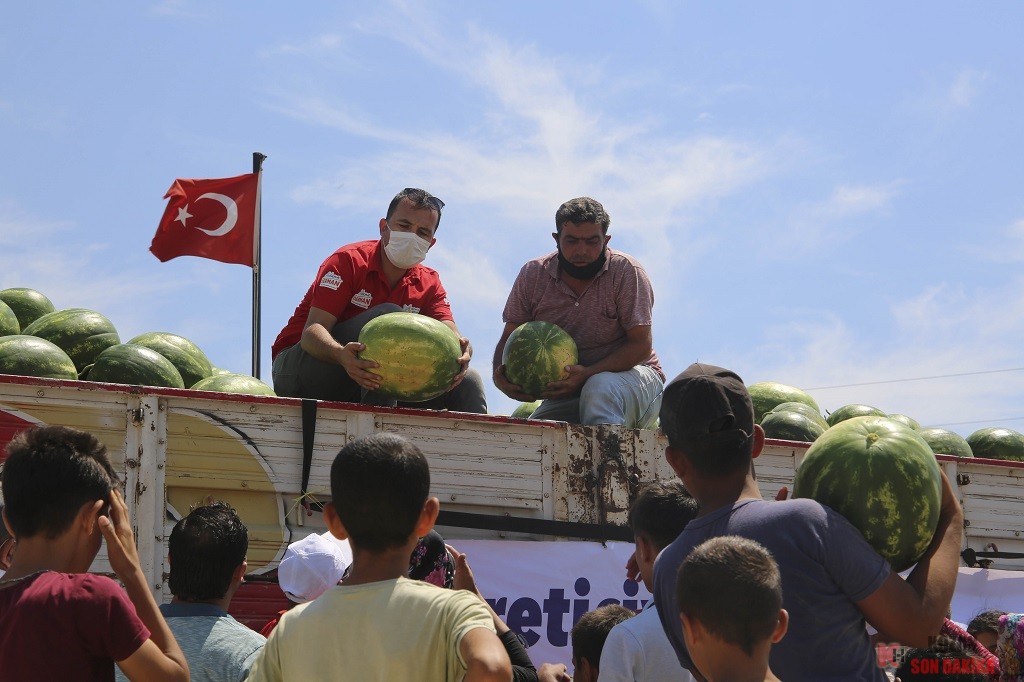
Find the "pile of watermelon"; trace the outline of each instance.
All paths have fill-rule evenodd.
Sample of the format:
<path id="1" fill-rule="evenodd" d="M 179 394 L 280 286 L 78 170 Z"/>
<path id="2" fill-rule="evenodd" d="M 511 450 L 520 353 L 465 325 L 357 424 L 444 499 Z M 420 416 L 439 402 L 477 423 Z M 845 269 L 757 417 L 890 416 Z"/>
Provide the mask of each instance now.
<path id="1" fill-rule="evenodd" d="M 173 388 L 184 388 L 259 395 L 274 395 L 270 387 L 257 379 L 215 368 L 202 350 L 190 340 L 170 332 L 150 332 L 139 335 L 123 344 L 113 323 L 99 312 L 82 308 L 56 310 L 49 298 L 36 290 L 25 288 L 11 288 L 0 291 L 0 374 L 19 375 L 59 379 L 79 379 L 98 382 Z"/>
<path id="2" fill-rule="evenodd" d="M 977 430 L 965 439 L 955 432 L 940 428 L 923 428 L 918 421 L 904 414 L 886 412 L 876 407 L 863 404 L 847 404 L 823 416 L 816 401 L 806 392 L 796 387 L 774 382 L 763 382 L 748 386 L 755 412 L 755 419 L 763 428 L 768 438 L 810 442 L 816 442 L 828 429 L 848 420 L 860 417 L 879 417 L 894 421 L 916 432 L 927 444 L 933 453 L 964 457 L 979 457 L 1008 460 L 1024 461 L 1024 434 L 1007 428 L 988 427 Z"/>

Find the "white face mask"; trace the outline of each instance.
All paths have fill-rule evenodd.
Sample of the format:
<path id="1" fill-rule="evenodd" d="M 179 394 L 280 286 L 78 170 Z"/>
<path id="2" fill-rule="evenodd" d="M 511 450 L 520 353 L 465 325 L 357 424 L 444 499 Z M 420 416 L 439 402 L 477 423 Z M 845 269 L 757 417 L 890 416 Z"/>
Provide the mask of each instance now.
<path id="1" fill-rule="evenodd" d="M 389 228 L 390 235 L 389 240 L 384 249 L 387 257 L 397 268 L 408 269 L 420 263 L 424 260 L 428 250 L 431 246 L 430 242 L 411 232 L 396 232 Z"/>

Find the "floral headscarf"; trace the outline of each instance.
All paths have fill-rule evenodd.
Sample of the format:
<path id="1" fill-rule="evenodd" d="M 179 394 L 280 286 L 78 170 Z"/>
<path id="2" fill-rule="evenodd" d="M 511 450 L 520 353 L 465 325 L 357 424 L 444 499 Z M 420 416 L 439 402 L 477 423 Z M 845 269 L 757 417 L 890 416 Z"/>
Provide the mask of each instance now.
<path id="1" fill-rule="evenodd" d="M 409 579 L 420 580 L 442 587 L 452 589 L 454 582 L 455 564 L 447 550 L 444 539 L 435 531 L 431 530 L 427 535 L 420 539 L 410 558 L 410 565 L 408 575 Z"/>
<path id="2" fill-rule="evenodd" d="M 1000 680 L 1006 682 L 1014 682 L 1024 680 L 1024 613 L 1004 614 L 999 619 L 998 637 L 994 652 L 1000 660 L 1002 673 Z"/>

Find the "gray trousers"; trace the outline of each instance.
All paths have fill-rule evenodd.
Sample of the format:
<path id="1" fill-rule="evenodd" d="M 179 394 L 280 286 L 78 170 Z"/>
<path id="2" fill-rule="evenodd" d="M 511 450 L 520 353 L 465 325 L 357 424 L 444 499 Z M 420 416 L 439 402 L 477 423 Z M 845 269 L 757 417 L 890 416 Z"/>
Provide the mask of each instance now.
<path id="1" fill-rule="evenodd" d="M 487 408 L 482 376 L 471 368 L 457 387 L 445 394 L 429 401 L 417 403 L 400 402 L 372 391 L 366 391 L 350 378 L 341 365 L 320 360 L 305 352 L 299 343 L 279 353 L 273 364 L 272 374 L 275 391 L 279 396 L 309 398 L 386 406 L 399 406 L 486 414 Z M 371 320 L 386 313 L 401 311 L 401 306 L 385 302 L 354 317 L 336 324 L 331 330 L 331 336 L 341 344 L 356 341 L 363 326 Z"/>

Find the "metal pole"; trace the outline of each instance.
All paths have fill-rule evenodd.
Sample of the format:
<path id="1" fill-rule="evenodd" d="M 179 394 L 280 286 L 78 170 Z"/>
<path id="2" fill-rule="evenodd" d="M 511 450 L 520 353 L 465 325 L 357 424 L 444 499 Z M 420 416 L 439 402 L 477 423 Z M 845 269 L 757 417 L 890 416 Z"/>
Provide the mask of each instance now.
<path id="1" fill-rule="evenodd" d="M 260 299 L 261 287 L 261 203 L 262 181 L 262 163 L 267 157 L 263 153 L 253 152 L 253 173 L 259 174 L 257 189 L 254 234 L 252 309 L 252 374 L 257 380 L 260 376 L 260 353 L 261 303 Z"/>

